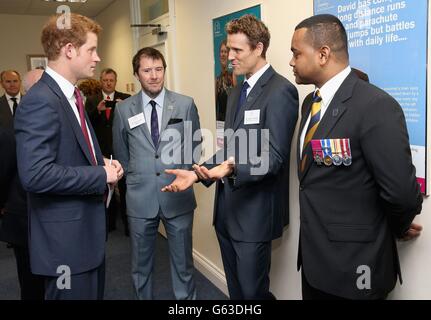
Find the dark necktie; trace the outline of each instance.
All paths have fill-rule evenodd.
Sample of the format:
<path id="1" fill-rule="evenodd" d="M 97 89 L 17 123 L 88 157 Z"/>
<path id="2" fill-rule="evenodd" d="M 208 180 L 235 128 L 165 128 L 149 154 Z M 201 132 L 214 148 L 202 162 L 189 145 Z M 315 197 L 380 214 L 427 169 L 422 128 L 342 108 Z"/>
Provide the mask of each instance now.
<path id="1" fill-rule="evenodd" d="M 303 155 L 301 163 L 301 170 L 302 172 L 305 168 L 305 164 L 307 159 L 307 155 L 305 152 L 305 150 L 307 146 L 312 139 L 315 132 L 316 131 L 320 121 L 321 101 L 322 99 L 320 95 L 320 91 L 316 90 L 313 96 L 312 102 L 313 102 L 311 109 L 310 120 L 306 133 L 304 140 L 302 152 Z"/>
<path id="2" fill-rule="evenodd" d="M 156 102 L 153 100 L 151 100 L 150 103 L 152 107 L 151 118 L 151 135 L 154 145 L 157 150 L 158 147 L 159 138 L 159 134 L 158 117 L 156 107 Z"/>
<path id="3" fill-rule="evenodd" d="M 90 152 L 91 158 L 93 165 L 96 165 L 96 161 L 94 155 L 90 140 L 86 125 L 85 116 L 84 106 L 82 98 L 80 92 L 78 88 L 75 88 L 74 94 L 76 101 L 76 105 L 78 109 L 79 113 L 80 120 L 82 133 L 83 133 L 86 143 Z"/>
<path id="4" fill-rule="evenodd" d="M 245 81 L 242 86 L 242 87 L 239 100 L 237 106 L 237 108 L 235 114 L 235 120 L 241 108 L 245 103 L 246 102 L 247 94 L 247 90 L 249 87 L 249 85 L 247 81 Z"/>
<path id="5" fill-rule="evenodd" d="M 13 101 L 13 116 L 15 116 L 16 110 L 18 106 L 17 99 L 16 97 L 11 97 L 13 98 L 9 98 Z"/>

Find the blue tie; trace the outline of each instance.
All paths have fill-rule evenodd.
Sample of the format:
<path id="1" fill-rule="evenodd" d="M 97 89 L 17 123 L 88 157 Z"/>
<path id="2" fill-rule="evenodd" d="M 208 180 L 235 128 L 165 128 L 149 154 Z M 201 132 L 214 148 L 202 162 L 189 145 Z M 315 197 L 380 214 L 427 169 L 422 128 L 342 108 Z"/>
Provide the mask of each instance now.
<path id="1" fill-rule="evenodd" d="M 152 100 L 148 103 L 150 103 L 152 107 L 151 118 L 151 135 L 154 145 L 156 149 L 158 148 L 159 136 L 158 117 L 156 107 L 156 102 L 153 100 Z"/>
<path id="2" fill-rule="evenodd" d="M 241 108 L 245 103 L 246 102 L 247 94 L 247 90 L 249 87 L 249 85 L 247 81 L 245 81 L 242 86 L 242 87 L 239 100 L 237 106 L 237 108 L 235 114 L 235 120 Z"/>

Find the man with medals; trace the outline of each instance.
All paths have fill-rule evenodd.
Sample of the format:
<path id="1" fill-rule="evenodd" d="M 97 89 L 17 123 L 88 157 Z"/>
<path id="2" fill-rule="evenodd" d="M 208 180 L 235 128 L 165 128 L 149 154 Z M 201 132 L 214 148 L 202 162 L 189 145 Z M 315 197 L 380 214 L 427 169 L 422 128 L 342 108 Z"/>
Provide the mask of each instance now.
<path id="1" fill-rule="evenodd" d="M 401 275 L 395 239 L 409 240 L 418 237 L 423 227 L 412 221 L 421 210 L 422 197 L 413 166 L 405 120 L 402 109 L 396 101 L 384 91 L 360 79 L 350 67 L 346 31 L 338 18 L 327 14 L 313 16 L 299 23 L 295 29 L 291 46 L 293 57 L 290 62 L 297 84 L 313 84 L 317 88 L 304 99 L 301 111 L 302 115 L 298 137 L 298 163 L 300 218 L 300 234 L 298 256 L 298 266 L 301 270 L 303 299 L 384 299 L 392 291 Z M 371 286 L 359 286 L 361 271 L 364 266 L 369 270 Z M 321 166 L 322 159 L 325 166 Z"/>

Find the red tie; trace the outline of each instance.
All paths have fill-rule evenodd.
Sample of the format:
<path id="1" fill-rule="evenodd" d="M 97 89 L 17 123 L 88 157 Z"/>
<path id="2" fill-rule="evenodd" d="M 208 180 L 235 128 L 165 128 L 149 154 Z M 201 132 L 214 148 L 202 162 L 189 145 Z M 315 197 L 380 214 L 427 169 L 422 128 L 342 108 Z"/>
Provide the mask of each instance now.
<path id="1" fill-rule="evenodd" d="M 86 125 L 85 116 L 85 114 L 83 102 L 79 89 L 75 87 L 74 95 L 76 99 L 76 105 L 78 109 L 79 113 L 82 132 L 90 152 L 93 165 L 96 165 L 96 162 L 93 151 L 92 149 L 90 140 Z"/>
<path id="2" fill-rule="evenodd" d="M 106 108 L 105 113 L 106 120 L 109 121 L 111 112 L 111 108 Z M 106 100 L 110 101 L 110 97 L 108 96 L 107 95 Z"/>

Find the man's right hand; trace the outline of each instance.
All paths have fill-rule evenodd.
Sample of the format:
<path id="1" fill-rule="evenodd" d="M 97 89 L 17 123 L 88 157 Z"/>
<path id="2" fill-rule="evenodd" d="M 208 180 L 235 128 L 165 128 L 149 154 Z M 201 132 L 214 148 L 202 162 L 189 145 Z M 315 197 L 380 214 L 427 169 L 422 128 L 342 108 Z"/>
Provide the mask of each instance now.
<path id="1" fill-rule="evenodd" d="M 105 165 L 103 168 L 105 169 L 107 177 L 107 183 L 113 185 L 114 185 L 121 179 L 122 175 L 119 175 L 116 167 L 112 165 Z"/>
<path id="2" fill-rule="evenodd" d="M 198 177 L 196 173 L 193 171 L 186 170 L 180 169 L 167 169 L 164 171 L 168 174 L 171 174 L 176 176 L 176 178 L 171 184 L 166 186 L 161 189 L 162 192 L 181 192 L 186 190 L 190 187 L 196 182 L 198 181 Z"/>
<path id="3" fill-rule="evenodd" d="M 105 100 L 101 100 L 97 106 L 97 109 L 100 114 L 101 112 L 102 111 L 106 110 Z"/>

